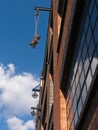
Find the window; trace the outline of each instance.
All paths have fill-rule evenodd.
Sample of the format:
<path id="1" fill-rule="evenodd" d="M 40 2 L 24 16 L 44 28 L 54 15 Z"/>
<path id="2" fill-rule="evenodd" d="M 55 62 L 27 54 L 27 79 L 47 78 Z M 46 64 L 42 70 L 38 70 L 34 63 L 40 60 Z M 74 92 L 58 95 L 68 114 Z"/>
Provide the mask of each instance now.
<path id="1" fill-rule="evenodd" d="M 72 77 L 69 84 L 70 84 L 69 89 L 71 94 L 72 102 L 72 114 L 73 112 L 72 122 L 68 128 L 69 128 L 73 127 L 71 125 L 74 124 L 74 130 L 77 124 L 78 120 L 78 119 L 81 113 L 84 106 L 85 101 L 91 86 L 92 81 L 98 65 L 98 4 L 97 0 L 92 0 L 90 5 L 88 7 L 86 17 L 82 16 L 85 18 L 83 27 L 80 31 L 81 36 L 80 36 L 77 44 L 77 48 L 75 51 L 76 61 L 73 61 L 74 66 L 72 72 L 70 73 L 72 73 L 71 77 Z M 69 117 L 67 117 L 67 120 L 69 120 Z M 81 24 L 83 24 L 82 22 Z"/>

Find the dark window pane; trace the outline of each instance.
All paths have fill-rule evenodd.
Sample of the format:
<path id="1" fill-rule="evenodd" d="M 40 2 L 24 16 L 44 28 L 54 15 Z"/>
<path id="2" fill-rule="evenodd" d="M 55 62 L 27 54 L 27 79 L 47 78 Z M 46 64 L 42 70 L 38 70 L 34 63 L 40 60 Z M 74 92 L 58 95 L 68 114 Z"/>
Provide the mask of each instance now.
<path id="1" fill-rule="evenodd" d="M 87 47 L 86 42 L 85 42 L 82 52 L 82 58 L 83 62 L 84 62 L 87 52 Z"/>
<path id="2" fill-rule="evenodd" d="M 83 31 L 82 36 L 79 47 L 79 51 L 81 51 L 82 50 L 85 38 L 85 35 Z"/>
<path id="3" fill-rule="evenodd" d="M 87 47 L 90 43 L 91 37 L 92 37 L 92 33 L 91 26 L 89 26 L 86 39 L 87 43 Z"/>
<path id="4" fill-rule="evenodd" d="M 94 31 L 94 35 L 96 44 L 98 43 L 98 19 L 97 19 Z"/>
<path id="5" fill-rule="evenodd" d="M 79 51 L 77 55 L 77 66 L 79 61 L 80 61 L 81 52 L 80 48 Z"/>
<path id="6" fill-rule="evenodd" d="M 94 4 L 94 0 L 91 0 L 90 8 L 89 11 L 90 15 L 91 15 Z"/>
<path id="7" fill-rule="evenodd" d="M 95 22 L 98 14 L 98 10 L 97 10 L 96 6 L 94 6 L 94 10 L 93 11 L 91 20 L 92 28 L 94 28 Z"/>
<path id="8" fill-rule="evenodd" d="M 96 1 L 97 6 L 96 4 L 97 8 L 98 6 L 98 0 L 96 0 Z"/>
<path id="9" fill-rule="evenodd" d="M 93 37 L 90 43 L 89 48 L 90 49 L 88 49 L 90 60 L 94 52 L 95 46 Z"/>
<path id="10" fill-rule="evenodd" d="M 84 29 L 86 34 L 87 30 L 89 23 L 89 16 L 87 14 L 87 16 Z"/>

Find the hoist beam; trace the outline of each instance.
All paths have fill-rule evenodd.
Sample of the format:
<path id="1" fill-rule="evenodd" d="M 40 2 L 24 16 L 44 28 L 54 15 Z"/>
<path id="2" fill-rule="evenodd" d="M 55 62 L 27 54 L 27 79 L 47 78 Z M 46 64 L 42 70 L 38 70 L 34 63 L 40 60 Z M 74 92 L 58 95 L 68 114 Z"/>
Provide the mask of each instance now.
<path id="1" fill-rule="evenodd" d="M 52 8 L 48 8 L 40 7 L 35 7 L 35 10 L 46 11 L 52 11 Z"/>

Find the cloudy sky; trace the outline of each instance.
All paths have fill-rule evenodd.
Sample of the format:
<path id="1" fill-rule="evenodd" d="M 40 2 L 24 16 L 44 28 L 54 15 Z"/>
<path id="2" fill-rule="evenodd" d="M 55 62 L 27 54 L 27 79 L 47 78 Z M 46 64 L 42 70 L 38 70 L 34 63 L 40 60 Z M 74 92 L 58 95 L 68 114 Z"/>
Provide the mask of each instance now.
<path id="1" fill-rule="evenodd" d="M 48 19 L 49 13 L 47 12 L 40 12 L 40 15 L 38 27 L 38 32 L 41 36 L 41 38 L 38 44 L 35 49 L 31 49 L 29 45 L 34 36 L 35 25 L 34 22 L 34 12 L 35 14 L 34 7 L 36 6 L 45 7 L 49 7 L 50 5 L 50 0 L 0 0 L 0 130 L 34 130 L 35 126 L 35 118 L 32 117 L 30 113 L 31 113 L 31 106 L 36 106 L 38 103 L 38 97 L 37 99 L 33 99 L 31 95 L 32 95 L 32 88 L 39 84 L 41 71 L 42 71 L 43 64 L 46 39 L 48 23 Z"/>
<path id="2" fill-rule="evenodd" d="M 14 64 L 11 63 L 6 66 L 5 67 L 2 63 L 0 66 L 0 128 L 2 128 L 2 122 L 7 124 L 8 128 L 11 130 L 19 130 L 17 129 L 24 130 L 28 130 L 34 128 L 34 123 L 32 119 L 28 119 L 24 121 L 24 118 L 28 118 L 26 117 L 30 116 L 30 106 L 36 106 L 38 101 L 38 98 L 36 99 L 31 98 L 32 92 L 32 88 L 37 85 L 39 81 L 30 73 L 24 72 L 16 75 L 15 68 Z M 5 129 L 4 127 L 3 129 Z"/>

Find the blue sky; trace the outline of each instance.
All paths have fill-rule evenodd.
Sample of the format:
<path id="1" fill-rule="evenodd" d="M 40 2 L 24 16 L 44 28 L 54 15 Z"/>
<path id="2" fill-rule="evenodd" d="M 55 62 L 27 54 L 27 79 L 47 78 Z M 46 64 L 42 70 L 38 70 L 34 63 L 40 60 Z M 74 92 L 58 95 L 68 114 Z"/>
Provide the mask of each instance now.
<path id="1" fill-rule="evenodd" d="M 32 93 L 32 88 L 38 84 L 41 72 L 43 65 L 44 54 L 45 48 L 47 31 L 48 23 L 48 17 L 49 13 L 48 12 L 40 11 L 40 15 L 38 27 L 38 32 L 41 36 L 41 38 L 35 49 L 30 48 L 29 44 L 32 40 L 34 36 L 34 26 L 35 28 L 34 19 L 34 12 L 35 14 L 34 8 L 35 6 L 46 7 L 50 7 L 50 0 L 0 0 L 0 130 L 34 130 L 35 123 L 34 122 L 31 115 L 30 114 L 31 110 L 30 109 L 31 106 L 36 106 L 38 101 L 38 97 L 37 99 L 32 99 L 31 95 Z"/>

